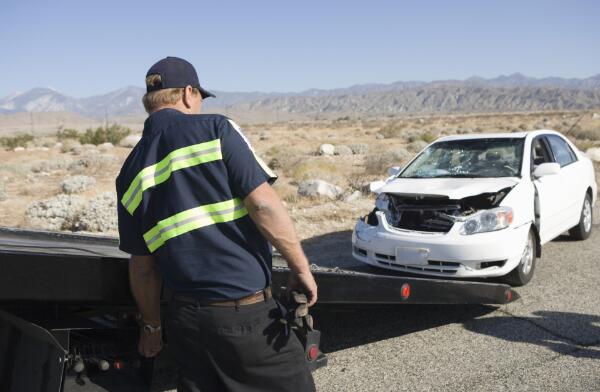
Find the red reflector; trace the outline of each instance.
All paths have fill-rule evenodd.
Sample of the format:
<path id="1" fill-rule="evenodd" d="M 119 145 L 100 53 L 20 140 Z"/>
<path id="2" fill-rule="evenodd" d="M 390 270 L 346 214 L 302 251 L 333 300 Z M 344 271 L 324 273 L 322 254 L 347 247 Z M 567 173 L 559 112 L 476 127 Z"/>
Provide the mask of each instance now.
<path id="1" fill-rule="evenodd" d="M 410 285 L 407 283 L 406 283 L 401 286 L 401 296 L 404 300 L 405 299 L 409 298 L 411 291 Z"/>
<path id="2" fill-rule="evenodd" d="M 313 345 L 309 348 L 308 353 L 308 359 L 311 361 L 313 361 L 317 359 L 318 354 L 319 350 L 318 351 L 318 346 L 314 345 Z"/>
<path id="3" fill-rule="evenodd" d="M 116 360 L 113 365 L 114 369 L 121 370 L 124 368 L 124 363 L 120 360 Z"/>
<path id="4" fill-rule="evenodd" d="M 505 293 L 506 301 L 508 302 L 512 301 L 513 295 L 512 291 L 513 290 L 509 289 L 508 290 L 507 289 Z"/>

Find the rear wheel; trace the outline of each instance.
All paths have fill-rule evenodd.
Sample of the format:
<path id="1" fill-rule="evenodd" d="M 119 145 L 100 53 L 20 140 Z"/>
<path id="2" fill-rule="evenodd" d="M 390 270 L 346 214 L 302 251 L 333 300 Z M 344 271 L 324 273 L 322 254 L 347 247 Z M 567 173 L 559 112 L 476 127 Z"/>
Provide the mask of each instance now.
<path id="1" fill-rule="evenodd" d="M 528 237 L 520 262 L 517 267 L 504 277 L 504 280 L 509 284 L 513 286 L 522 286 L 528 283 L 532 278 L 534 273 L 536 260 L 536 238 L 532 230 L 530 230 L 528 236 Z"/>
<path id="2" fill-rule="evenodd" d="M 590 235 L 592 230 L 592 205 L 591 196 L 588 194 L 586 194 L 581 213 L 579 223 L 574 227 L 569 230 L 570 237 L 576 240 L 583 240 L 587 239 Z"/>

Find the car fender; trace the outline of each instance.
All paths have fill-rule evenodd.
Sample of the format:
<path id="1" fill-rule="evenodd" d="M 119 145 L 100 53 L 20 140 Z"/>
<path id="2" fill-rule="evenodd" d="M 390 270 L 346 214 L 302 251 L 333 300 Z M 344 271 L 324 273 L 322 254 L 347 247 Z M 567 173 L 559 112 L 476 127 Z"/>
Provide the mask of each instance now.
<path id="1" fill-rule="evenodd" d="M 525 180 L 521 180 L 505 197 L 500 204 L 500 206 L 512 207 L 514 213 L 512 226 L 517 227 L 535 221 L 534 201 L 535 193 L 534 185 L 531 181 Z"/>
<path id="2" fill-rule="evenodd" d="M 514 214 L 514 220 L 512 226 L 516 228 L 525 225 L 530 225 L 536 238 L 536 257 L 541 257 L 542 251 L 538 228 L 536 224 L 535 203 L 536 192 L 534 184 L 528 180 L 521 180 L 502 201 L 500 205 L 513 208 Z"/>

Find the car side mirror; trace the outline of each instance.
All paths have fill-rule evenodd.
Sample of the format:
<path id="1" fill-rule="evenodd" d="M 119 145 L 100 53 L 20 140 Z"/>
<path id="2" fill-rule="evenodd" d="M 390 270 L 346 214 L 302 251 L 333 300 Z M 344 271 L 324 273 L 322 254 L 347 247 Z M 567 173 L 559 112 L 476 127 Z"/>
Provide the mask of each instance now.
<path id="1" fill-rule="evenodd" d="M 378 193 L 378 190 L 384 186 L 386 184 L 385 181 L 374 181 L 369 184 L 369 188 L 371 192 L 376 193 Z"/>
<path id="2" fill-rule="evenodd" d="M 534 169 L 533 176 L 536 178 L 540 178 L 549 175 L 554 175 L 559 173 L 561 168 L 559 164 L 557 163 L 543 163 L 539 165 Z"/>
<path id="3" fill-rule="evenodd" d="M 395 176 L 401 172 L 402 168 L 403 167 L 397 166 L 392 166 L 394 167 L 390 167 L 387 171 L 390 176 Z"/>

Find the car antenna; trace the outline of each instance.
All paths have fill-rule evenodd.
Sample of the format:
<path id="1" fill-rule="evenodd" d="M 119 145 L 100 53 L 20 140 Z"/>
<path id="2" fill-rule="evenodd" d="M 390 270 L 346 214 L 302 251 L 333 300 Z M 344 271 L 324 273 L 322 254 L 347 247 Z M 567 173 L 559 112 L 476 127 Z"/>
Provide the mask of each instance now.
<path id="1" fill-rule="evenodd" d="M 588 112 L 584 112 L 581 116 L 579 116 L 575 122 L 572 125 L 564 134 L 565 136 L 569 135 L 569 134 L 575 127 L 580 121 L 587 113 Z"/>

